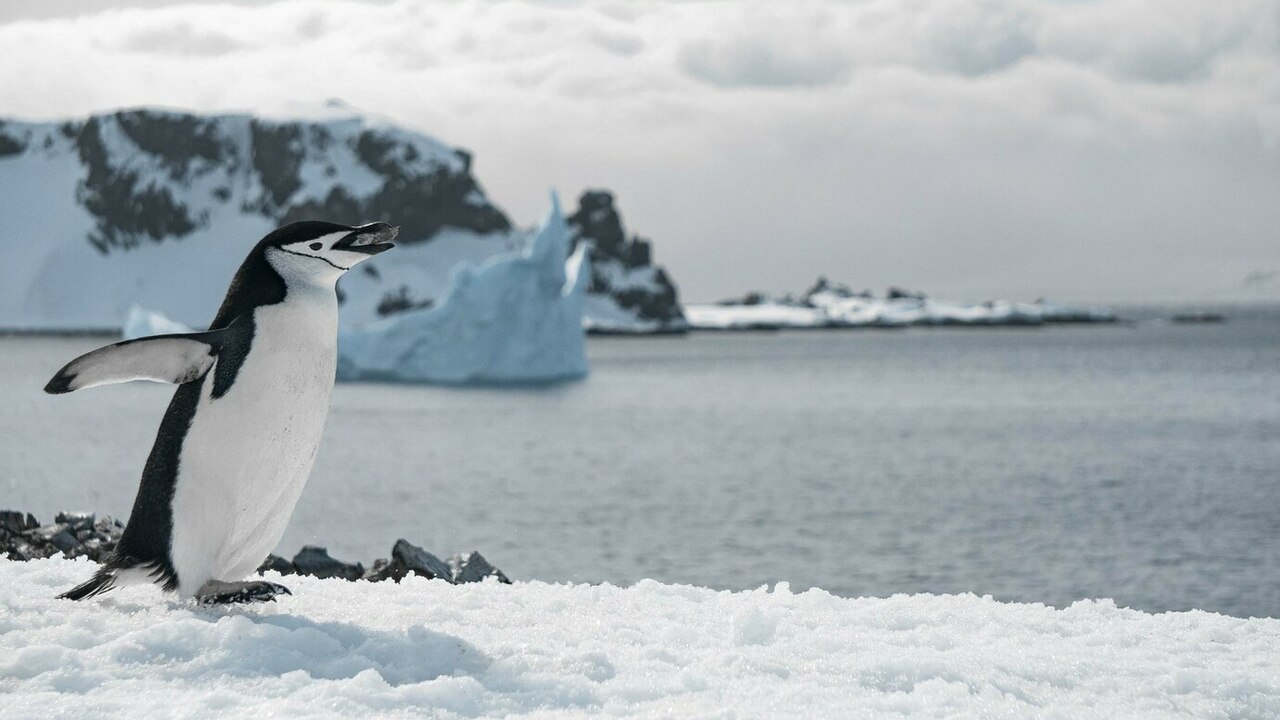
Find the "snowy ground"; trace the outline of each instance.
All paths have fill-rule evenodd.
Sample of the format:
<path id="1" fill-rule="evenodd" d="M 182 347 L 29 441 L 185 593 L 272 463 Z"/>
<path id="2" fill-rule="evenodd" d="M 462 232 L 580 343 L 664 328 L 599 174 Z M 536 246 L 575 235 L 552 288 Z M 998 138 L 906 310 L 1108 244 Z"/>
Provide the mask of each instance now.
<path id="1" fill-rule="evenodd" d="M 902 717 L 1275 717 L 1280 715 L 1280 620 L 1235 618 L 1198 612 L 1155 615 L 1117 608 L 1109 601 L 1077 603 L 1066 609 L 1004 603 L 973 596 L 897 596 L 886 599 L 843 599 L 817 590 L 793 595 L 786 586 L 734 593 L 644 581 L 630 588 L 532 583 L 455 586 L 410 577 L 401 586 L 288 577 L 294 595 L 276 604 L 227 610 L 199 609 L 139 587 L 81 604 L 51 599 L 92 570 L 88 561 L 52 560 L 19 563 L 0 560 L 0 686 L 6 718 L 223 716 L 273 713 L 288 717 L 418 716 L 433 717 Z"/>

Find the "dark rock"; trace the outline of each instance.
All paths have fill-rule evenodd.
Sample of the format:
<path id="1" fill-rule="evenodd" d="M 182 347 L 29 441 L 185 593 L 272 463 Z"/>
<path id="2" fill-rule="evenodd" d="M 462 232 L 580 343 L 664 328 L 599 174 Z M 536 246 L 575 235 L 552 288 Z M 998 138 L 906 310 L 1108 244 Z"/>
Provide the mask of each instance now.
<path id="1" fill-rule="evenodd" d="M 566 219 L 575 234 L 574 247 L 581 242 L 589 242 L 592 276 L 588 293 L 609 295 L 620 307 L 634 311 L 639 319 L 656 322 L 665 329 L 683 329 L 687 327 L 674 285 L 662 267 L 652 265 L 652 243 L 635 235 L 629 239 L 611 193 L 603 190 L 588 190 L 581 195 L 578 209 Z M 642 268 L 651 268 L 650 282 L 641 286 L 613 287 L 611 268 L 630 271 Z"/>
<path id="2" fill-rule="evenodd" d="M 5 533 L 16 535 L 20 534 L 30 529 L 38 527 L 38 523 L 32 514 L 9 510 L 0 511 L 0 534 Z"/>
<path id="3" fill-rule="evenodd" d="M 392 562 L 384 558 L 379 558 L 374 560 L 372 565 L 365 573 L 362 579 L 372 582 L 380 582 L 391 578 L 397 582 L 403 577 L 403 574 L 397 576 L 393 574 L 390 568 Z"/>
<path id="4" fill-rule="evenodd" d="M 292 562 L 282 557 L 272 554 L 270 554 L 258 568 L 257 573 L 260 575 L 268 571 L 275 571 L 282 575 L 287 575 L 296 574 L 297 570 Z"/>
<path id="5" fill-rule="evenodd" d="M 48 542 L 65 554 L 71 552 L 80 546 L 80 541 L 68 530 L 64 528 L 50 537 Z"/>
<path id="6" fill-rule="evenodd" d="M 395 544 L 392 551 L 393 562 L 401 563 L 408 571 L 424 577 L 451 580 L 452 574 L 450 566 L 433 554 L 403 539 L 399 539 Z"/>
<path id="7" fill-rule="evenodd" d="M 891 300 L 898 299 L 915 299 L 924 300 L 926 297 L 923 292 L 915 292 L 898 287 L 889 287 L 886 293 L 886 297 Z"/>
<path id="8" fill-rule="evenodd" d="M 85 512 L 72 512 L 64 511 L 55 514 L 55 523 L 61 525 L 67 526 L 67 529 L 74 532 L 92 528 L 96 521 L 96 514 Z"/>
<path id="9" fill-rule="evenodd" d="M 322 578 L 364 579 L 372 581 L 391 580 L 398 582 L 409 574 L 454 583 L 478 582 L 490 577 L 509 584 L 509 578 L 477 552 L 453 556 L 447 562 L 404 539 L 398 539 L 393 548 L 390 559 L 379 559 L 367 570 L 361 563 L 347 563 L 331 557 L 325 547 L 304 546 L 291 561 L 277 555 L 269 555 L 258 569 L 259 574 L 273 570 L 283 575 L 298 574 Z M 57 513 L 55 524 L 39 526 L 34 516 L 14 511 L 0 511 L 0 555 L 16 562 L 50 557 L 59 554 L 69 558 L 86 557 L 97 562 L 106 562 L 118 543 L 124 528 L 123 522 L 107 517 L 97 518 L 93 513 L 73 512 Z"/>
<path id="10" fill-rule="evenodd" d="M 54 524 L 39 527 L 33 515 L 10 512 L 0 513 L 0 553 L 15 561 L 49 557 L 59 554 L 69 558 L 86 556 L 96 561 L 104 561 L 114 549 L 123 531 L 123 523 L 108 517 L 97 519 L 93 513 L 73 512 L 58 513 Z"/>
<path id="11" fill-rule="evenodd" d="M 115 249 L 131 249 L 146 240 L 157 242 L 167 237 L 182 237 L 197 229 L 202 219 L 192 217 L 189 209 L 177 200 L 169 189 L 151 184 L 142 185 L 137 172 L 114 166 L 102 136 L 102 119 L 96 115 L 80 126 L 76 141 L 79 157 L 87 172 L 77 189 L 77 200 L 95 219 L 95 229 L 89 233 L 88 240 L 103 254 Z"/>
<path id="12" fill-rule="evenodd" d="M 304 156 L 301 127 L 293 124 L 280 124 L 254 120 L 250 126 L 250 151 L 251 161 L 267 194 L 262 200 L 261 210 L 266 214 L 279 210 L 301 186 L 301 180 L 298 174 Z"/>
<path id="13" fill-rule="evenodd" d="M 462 555 L 454 555 L 449 560 L 449 565 L 452 572 L 453 583 L 464 583 L 479 582 L 489 577 L 495 577 L 500 583 L 511 584 L 511 580 L 489 562 L 478 552 L 473 552 Z"/>
<path id="14" fill-rule="evenodd" d="M 364 566 L 359 563 L 352 564 L 343 562 L 331 557 L 328 553 L 326 548 L 308 545 L 303 547 L 293 558 L 293 564 L 298 574 L 313 576 L 321 579 L 339 577 L 349 580 L 360 579 L 364 574 Z"/>
<path id="15" fill-rule="evenodd" d="M 446 226 L 486 233 L 511 229 L 511 223 L 503 213 L 484 199 L 479 184 L 470 171 L 470 159 L 464 160 L 461 173 L 450 167 L 440 166 L 426 173 L 414 166 L 420 155 L 415 147 L 392 134 L 378 130 L 366 130 L 357 138 L 354 150 L 360 161 L 385 179 L 378 191 L 363 200 L 357 199 L 341 188 L 336 188 L 322 201 L 308 200 L 288 208 L 280 219 L 282 223 L 300 219 L 326 217 L 339 221 L 354 223 L 376 220 L 394 221 L 401 227 L 400 242 L 410 243 L 426 241 Z"/>
<path id="16" fill-rule="evenodd" d="M 206 119 L 191 115 L 147 110 L 131 110 L 116 112 L 116 118 L 123 133 L 144 152 L 154 156 L 164 165 L 173 179 L 185 179 L 190 173 L 192 163 L 201 160 L 212 163 L 221 161 L 224 150 L 218 138 L 215 126 Z"/>
<path id="17" fill-rule="evenodd" d="M 372 570 L 366 575 L 366 579 L 376 582 L 389 579 L 398 582 L 405 576 L 412 574 L 431 579 L 443 579 L 452 583 L 452 570 L 449 565 L 433 554 L 403 539 L 398 539 L 393 548 L 391 560 L 377 560 Z"/>
<path id="18" fill-rule="evenodd" d="M 23 140 L 6 132 L 6 123 L 0 120 L 0 157 L 20 154 L 24 152 L 27 145 Z"/>
<path id="19" fill-rule="evenodd" d="M 5 555 L 9 560 L 18 561 L 27 561 L 40 557 L 32 545 L 20 540 L 5 544 Z"/>

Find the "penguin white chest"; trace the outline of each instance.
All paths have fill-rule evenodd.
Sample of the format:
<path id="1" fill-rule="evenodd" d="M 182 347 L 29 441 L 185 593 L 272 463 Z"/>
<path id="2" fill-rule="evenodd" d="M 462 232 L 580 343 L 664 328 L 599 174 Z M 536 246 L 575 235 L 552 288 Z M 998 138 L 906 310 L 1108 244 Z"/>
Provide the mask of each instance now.
<path id="1" fill-rule="evenodd" d="M 249 575 L 275 546 L 282 535 L 311 470 L 328 413 L 336 366 L 336 299 L 332 295 L 292 299 L 255 309 L 253 340 L 230 388 L 218 398 L 212 396 L 217 366 L 206 376 L 199 404 L 183 442 L 173 500 L 172 560 L 179 579 L 179 591 L 189 595 L 210 579 L 233 581 Z"/>

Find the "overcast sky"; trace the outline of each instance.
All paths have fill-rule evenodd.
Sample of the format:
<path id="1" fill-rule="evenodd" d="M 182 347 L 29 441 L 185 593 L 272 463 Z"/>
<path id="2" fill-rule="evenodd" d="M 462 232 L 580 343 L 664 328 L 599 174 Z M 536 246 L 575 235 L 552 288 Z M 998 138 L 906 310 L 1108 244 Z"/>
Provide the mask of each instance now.
<path id="1" fill-rule="evenodd" d="M 687 300 L 713 300 L 751 289 L 800 290 L 820 274 L 864 288 L 899 284 L 955 299 L 1054 297 L 1069 300 L 1280 298 L 1280 0 L 872 0 L 528 2 L 482 0 L 375 2 L 247 2 L 163 7 L 156 1 L 48 0 L 0 4 L 0 115 L 47 118 L 139 105 L 281 113 L 334 98 L 474 151 L 478 176 L 494 199 L 524 225 L 541 216 L 551 186 L 570 204 L 585 186 L 613 189 L 630 230 L 651 238 Z"/>

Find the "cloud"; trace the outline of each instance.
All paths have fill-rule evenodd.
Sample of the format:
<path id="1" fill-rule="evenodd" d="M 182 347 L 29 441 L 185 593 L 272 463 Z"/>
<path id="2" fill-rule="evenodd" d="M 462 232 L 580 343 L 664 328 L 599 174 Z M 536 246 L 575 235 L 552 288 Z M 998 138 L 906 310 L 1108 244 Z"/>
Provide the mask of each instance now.
<path id="1" fill-rule="evenodd" d="M 185 20 L 161 24 L 154 24 L 121 34 L 115 46 L 120 50 L 126 52 L 166 55 L 215 57 L 234 52 L 244 47 L 238 40 L 213 30 L 194 28 Z"/>
<path id="2" fill-rule="evenodd" d="M 625 57 L 629 57 L 639 54 L 646 46 L 644 39 L 636 35 L 623 32 L 612 32 L 601 28 L 591 33 L 592 41 L 609 52 Z"/>
<path id="3" fill-rule="evenodd" d="M 679 49 L 678 56 L 679 66 L 693 77 L 711 84 L 727 87 L 775 87 L 828 85 L 840 82 L 847 77 L 851 66 L 851 60 L 840 52 L 825 48 L 784 45 L 762 37 L 737 37 L 721 40 L 697 40 L 688 42 Z"/>
<path id="4" fill-rule="evenodd" d="M 1157 8 L 1149 3 L 1130 0 L 1120 0 L 1105 5 L 1087 5 L 1069 9 L 1043 27 L 1042 40 L 1046 52 L 1078 64 L 1098 68 L 1119 77 L 1149 82 L 1178 84 L 1204 80 L 1210 77 L 1215 61 L 1234 52 L 1250 52 L 1249 44 L 1274 33 L 1278 12 L 1274 4 L 1247 2 L 1223 3 L 1173 3 Z"/>
<path id="5" fill-rule="evenodd" d="M 1280 226 L 1280 177 L 1280 13 L 1274 0 L 1111 0 L 1087 3 L 1034 0 L 776 0 L 543 3 L 485 0 L 355 2 L 343 0 L 165 6 L 123 7 L 95 13 L 0 23 L 0 104 L 10 116 L 58 117 L 136 104 L 279 113 L 334 97 L 476 151 L 477 171 L 497 200 L 527 222 L 539 216 L 548 184 L 569 195 L 586 186 L 613 186 L 634 229 L 656 239 L 658 254 L 693 299 L 727 296 L 749 287 L 796 288 L 821 271 L 860 284 L 904 283 L 950 294 L 1090 295 L 1127 287 L 1144 297 L 1199 283 L 1235 287 L 1251 269 L 1276 266 L 1273 228 Z"/>
<path id="6" fill-rule="evenodd" d="M 922 44 L 936 68 L 969 76 L 978 76 L 1006 69 L 1037 51 L 1036 36 L 1037 16 L 1030 9 L 1017 3 L 989 0 L 981 2 L 960 1 L 938 5 L 932 11 L 922 16 L 920 29 Z"/>

